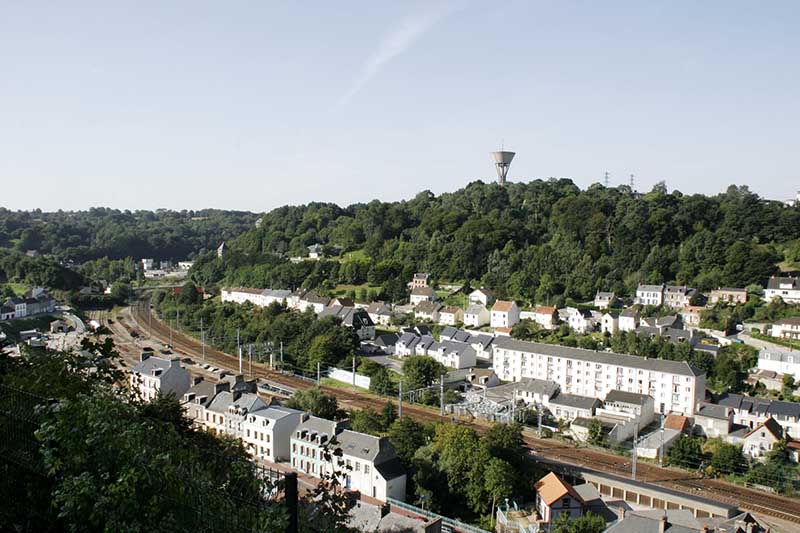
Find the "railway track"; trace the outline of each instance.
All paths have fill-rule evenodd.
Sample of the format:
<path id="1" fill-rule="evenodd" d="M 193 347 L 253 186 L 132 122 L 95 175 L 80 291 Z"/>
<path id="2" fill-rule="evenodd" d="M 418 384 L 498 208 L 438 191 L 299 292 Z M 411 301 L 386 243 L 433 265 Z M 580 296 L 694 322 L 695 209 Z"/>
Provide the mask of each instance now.
<path id="1" fill-rule="evenodd" d="M 795 524 L 800 524 L 800 501 L 774 494 L 765 493 L 723 481 L 700 478 L 689 472 L 642 463 L 637 464 L 637 480 L 662 486 L 694 496 L 698 495 L 762 515 L 774 517 Z M 556 462 L 571 467 L 580 467 L 628 477 L 632 466 L 627 458 L 537 438 L 524 431 L 523 440 L 533 454 L 548 462 Z M 200 341 L 173 330 L 158 320 L 149 316 L 151 312 L 147 304 L 141 302 L 129 308 L 131 321 L 130 325 L 116 321 L 114 331 L 119 334 L 121 326 L 129 335 L 128 327 L 142 333 L 146 332 L 165 344 L 171 339 L 173 350 L 196 361 L 201 357 L 202 349 Z M 347 407 L 362 409 L 368 407 L 373 409 L 386 398 L 321 385 L 321 389 L 334 396 Z M 314 384 L 302 379 L 273 370 L 260 363 L 253 363 L 253 376 L 267 379 L 298 390 L 310 389 Z M 238 358 L 206 345 L 205 352 L 205 361 L 221 368 L 236 372 L 238 368 Z M 403 413 L 419 420 L 430 422 L 446 421 L 450 419 L 422 407 L 403 404 Z M 489 425 L 481 421 L 462 421 L 482 433 Z"/>

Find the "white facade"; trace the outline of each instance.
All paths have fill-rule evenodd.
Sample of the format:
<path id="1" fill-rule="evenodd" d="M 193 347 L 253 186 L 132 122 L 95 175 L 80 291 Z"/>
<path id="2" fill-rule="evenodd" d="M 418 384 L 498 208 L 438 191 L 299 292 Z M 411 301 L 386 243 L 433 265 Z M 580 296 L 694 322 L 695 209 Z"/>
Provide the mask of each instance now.
<path id="1" fill-rule="evenodd" d="M 488 290 L 484 289 L 476 289 L 470 293 L 468 297 L 470 304 L 478 304 L 484 306 L 488 306 L 491 302 L 492 295 Z"/>
<path id="2" fill-rule="evenodd" d="M 605 333 L 612 335 L 619 330 L 619 316 L 615 314 L 609 313 L 605 313 L 601 319 L 601 332 L 605 334 Z"/>
<path id="3" fill-rule="evenodd" d="M 773 371 L 779 374 L 791 374 L 796 380 L 800 380 L 800 351 L 776 350 L 761 350 L 759 356 L 757 365 L 758 369 L 764 370 Z"/>
<path id="4" fill-rule="evenodd" d="M 151 356 L 143 355 L 143 360 L 134 367 L 129 377 L 130 386 L 134 390 L 138 390 L 145 401 L 150 401 L 159 395 L 173 394 L 180 400 L 191 385 L 191 377 L 187 370 L 180 365 L 180 360 L 176 358 L 169 360 Z"/>
<path id="5" fill-rule="evenodd" d="M 490 323 L 491 327 L 496 328 L 509 328 L 519 322 L 520 311 L 516 303 L 512 301 L 506 301 L 498 300 L 494 305 L 491 312 Z"/>
<path id="6" fill-rule="evenodd" d="M 777 338 L 788 340 L 800 340 L 800 317 L 792 317 L 779 320 L 771 326 L 771 336 Z"/>
<path id="7" fill-rule="evenodd" d="M 261 409 L 248 413 L 243 423 L 243 434 L 241 438 L 249 452 L 256 457 L 272 462 L 285 461 L 290 460 L 290 441 L 293 431 L 302 421 L 304 414 L 300 411 L 277 405 L 273 405 L 265 409 Z"/>
<path id="8" fill-rule="evenodd" d="M 463 323 L 463 310 L 459 308 L 449 307 L 445 307 L 440 310 L 439 315 L 439 324 L 444 325 L 450 326 L 454 326 L 458 323 Z"/>
<path id="9" fill-rule="evenodd" d="M 514 339 L 497 338 L 494 345 L 493 368 L 502 381 L 517 381 L 526 377 L 556 382 L 563 392 L 603 399 L 609 391 L 614 390 L 646 394 L 654 398 L 657 413 L 675 413 L 691 416 L 695 411 L 697 403 L 705 397 L 705 375 L 691 368 L 686 362 L 646 359 L 640 357 L 521 341 Z"/>
<path id="10" fill-rule="evenodd" d="M 785 303 L 794 304 L 800 303 L 800 279 L 791 277 L 772 277 L 769 281 L 764 293 L 764 298 L 768 303 L 777 297 L 782 299 Z"/>
<path id="11" fill-rule="evenodd" d="M 266 302 L 262 294 L 264 289 L 240 288 L 223 288 L 221 291 L 221 301 L 224 303 L 231 303 L 242 304 L 249 302 L 257 306 L 267 306 Z"/>
<path id="12" fill-rule="evenodd" d="M 638 285 L 636 293 L 636 303 L 652 306 L 659 306 L 663 304 L 664 294 L 664 285 Z"/>
<path id="13" fill-rule="evenodd" d="M 463 322 L 465 326 L 478 328 L 490 324 L 490 313 L 487 308 L 481 305 L 477 305 L 473 304 L 468 307 L 464 314 Z"/>
<path id="14" fill-rule="evenodd" d="M 635 331 L 639 325 L 640 321 L 638 312 L 634 310 L 627 310 L 622 312 L 619 316 L 618 326 L 620 331 L 626 332 L 631 331 Z"/>

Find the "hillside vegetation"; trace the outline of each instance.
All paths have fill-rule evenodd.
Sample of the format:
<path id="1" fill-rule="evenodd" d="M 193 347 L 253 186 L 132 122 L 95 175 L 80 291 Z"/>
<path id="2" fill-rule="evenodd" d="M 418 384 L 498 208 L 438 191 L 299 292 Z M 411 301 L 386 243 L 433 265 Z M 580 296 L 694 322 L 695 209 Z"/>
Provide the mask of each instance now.
<path id="1" fill-rule="evenodd" d="M 405 295 L 405 283 L 414 271 L 428 271 L 438 280 L 460 281 L 490 287 L 501 297 L 552 303 L 562 298 L 589 299 L 599 289 L 631 295 L 638 283 L 678 282 L 706 290 L 720 286 L 743 286 L 762 282 L 777 271 L 787 245 L 800 234 L 800 209 L 760 198 L 746 187 L 731 186 L 722 194 L 711 196 L 669 193 L 662 183 L 646 194 L 633 193 L 628 187 L 606 188 L 596 184 L 583 191 L 568 179 L 508 184 L 504 189 L 493 183 L 473 182 L 462 190 L 437 196 L 425 190 L 410 201 L 357 204 L 344 208 L 327 203 L 280 207 L 264 215 L 256 226 L 230 243 L 230 250 L 222 260 L 212 253 L 202 254 L 191 273 L 199 283 L 329 290 L 339 284 L 368 284 L 382 287 L 382 296 L 398 299 Z M 340 246 L 341 256 L 321 261 L 289 262 L 288 257 L 305 255 L 307 245 L 321 243 L 330 251 Z"/>

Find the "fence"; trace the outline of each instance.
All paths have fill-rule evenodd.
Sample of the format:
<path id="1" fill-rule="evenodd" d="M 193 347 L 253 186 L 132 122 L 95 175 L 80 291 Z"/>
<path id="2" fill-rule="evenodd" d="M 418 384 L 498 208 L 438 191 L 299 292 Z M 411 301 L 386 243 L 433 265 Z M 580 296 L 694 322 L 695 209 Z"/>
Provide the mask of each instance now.
<path id="1" fill-rule="evenodd" d="M 331 368 L 327 374 L 330 378 L 343 383 L 353 384 L 353 372 L 337 368 Z M 361 375 L 356 373 L 355 376 L 355 385 L 365 389 L 369 389 L 371 380 L 368 376 Z"/>
<path id="2" fill-rule="evenodd" d="M 441 519 L 442 527 L 442 531 L 456 533 L 490 533 L 485 530 L 459 521 L 451 518 L 446 517 L 430 511 L 427 511 L 415 506 L 392 498 L 387 498 L 387 503 L 393 506 L 410 512 L 429 519 Z"/>

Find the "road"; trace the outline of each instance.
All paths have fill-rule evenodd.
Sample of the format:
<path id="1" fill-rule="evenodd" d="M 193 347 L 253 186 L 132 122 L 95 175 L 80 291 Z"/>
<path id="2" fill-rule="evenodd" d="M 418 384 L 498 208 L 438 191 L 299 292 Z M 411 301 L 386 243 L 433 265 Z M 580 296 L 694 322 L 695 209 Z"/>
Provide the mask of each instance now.
<path id="1" fill-rule="evenodd" d="M 774 350 L 787 351 L 791 349 L 786 346 L 781 345 L 755 338 L 744 332 L 741 332 L 737 337 L 743 342 L 748 345 L 752 346 L 760 350 Z"/>
<path id="2" fill-rule="evenodd" d="M 375 356 L 364 356 L 369 359 L 370 359 L 383 366 L 391 369 L 400 374 L 402 374 L 402 364 L 398 361 L 391 358 L 385 355 L 379 355 Z"/>
<path id="3" fill-rule="evenodd" d="M 673 468 L 664 468 L 641 462 L 637 466 L 638 480 L 663 486 L 692 495 L 701 494 L 703 497 L 753 512 L 760 516 L 773 517 L 794 525 L 794 531 L 800 527 L 800 500 L 751 489 L 720 480 L 701 479 L 695 473 Z M 533 432 L 525 431 L 522 438 L 534 457 L 546 463 L 554 463 L 577 470 L 588 469 L 626 476 L 630 476 L 630 461 L 624 457 L 592 449 L 578 447 L 551 439 L 538 439 Z M 198 340 L 173 331 L 153 317 L 151 322 L 149 305 L 141 304 L 126 310 L 123 325 L 130 319 L 130 326 L 143 333 L 150 333 L 154 339 L 165 342 L 172 336 L 175 351 L 197 360 L 201 355 L 201 346 Z M 320 388 L 327 393 L 335 396 L 344 408 L 374 408 L 388 399 L 365 393 L 354 393 L 347 390 L 324 386 Z M 313 383 L 269 369 L 267 365 L 253 363 L 253 376 L 269 379 L 300 390 L 312 387 Z M 441 417 L 437 411 L 417 405 L 403 404 L 403 414 L 419 420 L 431 422 L 450 421 L 450 417 Z M 225 368 L 235 372 L 238 368 L 238 358 L 212 348 L 206 347 L 206 360 L 221 368 Z M 488 422 L 463 419 L 458 421 L 474 428 L 482 434 L 489 426 Z M 148 332 L 147 324 L 152 324 L 152 331 Z"/>

